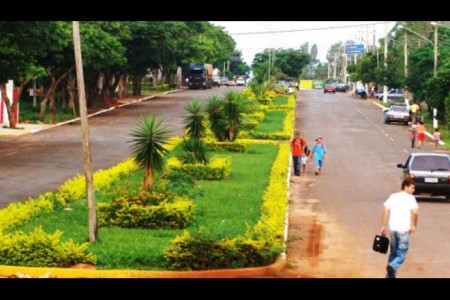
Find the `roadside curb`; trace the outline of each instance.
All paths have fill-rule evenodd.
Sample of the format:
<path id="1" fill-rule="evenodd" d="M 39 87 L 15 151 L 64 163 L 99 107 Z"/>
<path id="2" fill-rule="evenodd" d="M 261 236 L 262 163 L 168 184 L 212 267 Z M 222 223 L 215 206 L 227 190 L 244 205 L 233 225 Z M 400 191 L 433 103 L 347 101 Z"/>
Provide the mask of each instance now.
<path id="1" fill-rule="evenodd" d="M 33 278 L 47 278 L 49 274 L 55 278 L 255 278 L 272 277 L 284 267 L 285 263 L 285 259 L 281 258 L 269 266 L 261 267 L 234 269 L 225 269 L 194 271 L 150 271 L 128 270 L 101 270 L 83 269 L 61 268 L 41 268 L 27 267 L 5 266 L 0 266 L 0 278 L 5 278 L 17 276 L 19 274 L 30 276 Z"/>

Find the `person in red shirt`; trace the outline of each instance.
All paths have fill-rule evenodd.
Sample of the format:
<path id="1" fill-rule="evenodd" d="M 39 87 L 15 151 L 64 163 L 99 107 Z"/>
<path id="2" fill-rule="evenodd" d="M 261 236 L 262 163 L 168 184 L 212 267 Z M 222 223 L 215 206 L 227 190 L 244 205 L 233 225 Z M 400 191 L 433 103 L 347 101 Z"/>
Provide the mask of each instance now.
<path id="1" fill-rule="evenodd" d="M 303 150 L 304 146 L 307 146 L 307 144 L 300 134 L 300 132 L 296 131 L 294 137 L 291 141 L 291 151 L 294 164 L 294 173 L 296 176 L 300 176 L 301 168 L 301 164 L 300 166 L 302 156 L 303 154 Z"/>

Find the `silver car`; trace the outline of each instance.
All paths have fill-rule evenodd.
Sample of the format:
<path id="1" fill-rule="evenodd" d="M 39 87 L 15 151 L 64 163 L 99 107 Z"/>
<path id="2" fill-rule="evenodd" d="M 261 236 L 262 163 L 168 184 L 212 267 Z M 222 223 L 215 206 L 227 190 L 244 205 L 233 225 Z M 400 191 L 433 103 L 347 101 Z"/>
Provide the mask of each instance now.
<path id="1" fill-rule="evenodd" d="M 388 124 L 392 122 L 399 122 L 403 123 L 407 125 L 410 122 L 411 118 L 409 111 L 407 106 L 403 104 L 395 104 L 388 107 L 390 108 L 383 111 L 384 115 L 384 121 L 387 125 Z"/>
<path id="2" fill-rule="evenodd" d="M 445 196 L 447 200 L 450 199 L 450 155 L 446 153 L 412 153 L 404 164 L 397 164 L 397 167 L 403 169 L 402 179 L 412 179 L 415 183 L 415 194 L 428 194 L 434 196 Z"/>

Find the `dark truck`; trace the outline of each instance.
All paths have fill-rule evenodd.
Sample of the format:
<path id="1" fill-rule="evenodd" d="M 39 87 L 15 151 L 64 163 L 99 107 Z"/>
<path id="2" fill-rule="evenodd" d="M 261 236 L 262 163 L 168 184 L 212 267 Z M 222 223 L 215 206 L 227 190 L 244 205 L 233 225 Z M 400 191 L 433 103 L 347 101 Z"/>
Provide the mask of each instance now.
<path id="1" fill-rule="evenodd" d="M 209 89 L 212 88 L 213 82 L 213 68 L 211 64 L 206 64 L 190 63 L 188 71 L 189 72 L 188 79 L 188 86 L 190 89 L 207 88 Z"/>

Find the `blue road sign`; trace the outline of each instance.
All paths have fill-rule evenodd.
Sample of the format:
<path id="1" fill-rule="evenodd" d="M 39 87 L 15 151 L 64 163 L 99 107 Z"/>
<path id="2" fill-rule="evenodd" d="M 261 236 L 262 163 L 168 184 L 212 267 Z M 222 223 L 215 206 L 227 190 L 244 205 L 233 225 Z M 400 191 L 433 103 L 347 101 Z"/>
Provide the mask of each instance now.
<path id="1" fill-rule="evenodd" d="M 365 52 L 364 49 L 364 45 L 362 44 L 357 44 L 355 45 L 346 45 L 346 53 L 349 54 L 363 54 Z"/>

